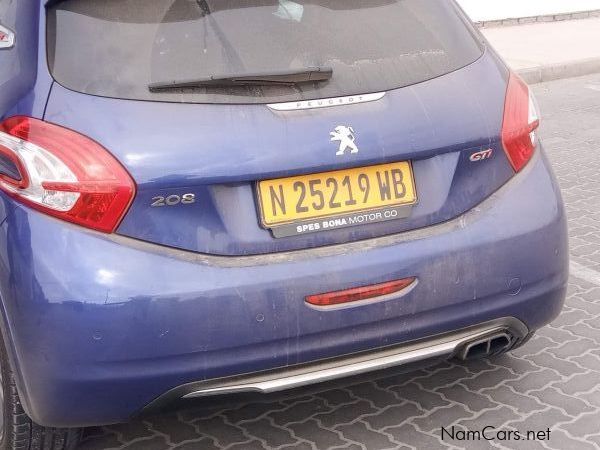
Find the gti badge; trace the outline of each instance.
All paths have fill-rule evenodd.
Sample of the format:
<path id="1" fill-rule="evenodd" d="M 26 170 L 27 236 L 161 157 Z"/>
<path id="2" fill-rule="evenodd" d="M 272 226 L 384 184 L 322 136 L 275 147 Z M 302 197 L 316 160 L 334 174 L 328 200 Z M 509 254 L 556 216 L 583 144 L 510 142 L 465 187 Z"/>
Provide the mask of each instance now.
<path id="1" fill-rule="evenodd" d="M 0 49 L 8 49 L 14 47 L 15 37 L 14 33 L 7 28 L 1 25 L 0 26 Z"/>
<path id="2" fill-rule="evenodd" d="M 470 161 L 475 162 L 481 161 L 484 160 L 491 158 L 493 154 L 493 150 L 491 149 L 488 149 L 480 151 L 473 153 L 470 157 Z"/>
<path id="3" fill-rule="evenodd" d="M 359 150 L 355 143 L 355 138 L 354 131 L 352 127 L 342 126 L 340 125 L 335 128 L 333 132 L 330 133 L 332 142 L 339 141 L 339 149 L 335 156 L 343 156 L 348 148 L 351 154 L 355 154 L 359 152 Z"/>

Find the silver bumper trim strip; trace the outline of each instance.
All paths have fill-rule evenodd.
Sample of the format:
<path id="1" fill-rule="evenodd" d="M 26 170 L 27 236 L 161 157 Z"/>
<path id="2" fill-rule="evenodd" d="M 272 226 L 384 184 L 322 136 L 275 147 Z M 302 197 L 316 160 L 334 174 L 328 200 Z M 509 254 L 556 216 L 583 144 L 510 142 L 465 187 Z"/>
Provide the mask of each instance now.
<path id="1" fill-rule="evenodd" d="M 497 326 L 484 329 L 466 331 L 442 340 L 438 338 L 389 350 L 380 351 L 360 358 L 352 357 L 337 362 L 337 365 L 327 364 L 306 367 L 301 369 L 282 370 L 278 373 L 271 374 L 268 378 L 256 375 L 248 375 L 236 380 L 224 381 L 222 385 L 213 384 L 205 388 L 197 389 L 182 396 L 186 399 L 222 395 L 253 392 L 266 394 L 357 375 L 372 371 L 376 371 L 424 360 L 452 356 L 465 344 L 500 331 L 507 331 L 506 327 Z"/>

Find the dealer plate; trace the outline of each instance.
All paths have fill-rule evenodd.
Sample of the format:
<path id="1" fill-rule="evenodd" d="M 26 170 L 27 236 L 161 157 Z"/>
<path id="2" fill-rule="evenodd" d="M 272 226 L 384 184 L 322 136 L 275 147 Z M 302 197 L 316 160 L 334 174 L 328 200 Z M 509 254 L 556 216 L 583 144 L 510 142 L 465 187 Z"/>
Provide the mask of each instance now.
<path id="1" fill-rule="evenodd" d="M 394 163 L 314 174 L 302 176 L 260 181 L 257 188 L 262 226 L 273 230 L 273 234 L 277 237 L 320 231 L 327 229 L 358 225 L 406 217 L 417 200 L 417 196 L 411 163 L 406 161 Z"/>

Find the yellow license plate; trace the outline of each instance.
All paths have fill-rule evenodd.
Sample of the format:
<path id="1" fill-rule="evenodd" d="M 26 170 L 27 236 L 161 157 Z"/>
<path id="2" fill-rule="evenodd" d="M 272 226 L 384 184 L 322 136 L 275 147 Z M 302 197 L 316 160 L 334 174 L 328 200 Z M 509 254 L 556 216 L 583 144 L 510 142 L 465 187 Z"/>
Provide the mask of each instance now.
<path id="1" fill-rule="evenodd" d="M 258 190 L 262 223 L 266 228 L 302 221 L 398 206 L 416 204 L 417 198 L 412 169 L 410 161 L 314 174 L 310 175 L 262 181 L 258 183 Z"/>

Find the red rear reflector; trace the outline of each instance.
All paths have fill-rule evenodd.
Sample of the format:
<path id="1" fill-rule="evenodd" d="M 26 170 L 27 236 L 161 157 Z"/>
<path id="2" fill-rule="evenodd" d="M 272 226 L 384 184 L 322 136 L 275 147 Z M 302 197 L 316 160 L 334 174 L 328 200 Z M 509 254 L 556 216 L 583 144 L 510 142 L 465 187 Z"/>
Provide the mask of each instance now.
<path id="1" fill-rule="evenodd" d="M 374 285 L 372 285 L 310 296 L 306 296 L 306 302 L 312 305 L 319 306 L 330 306 L 354 302 L 371 299 L 391 294 L 396 293 L 408 287 L 416 281 L 415 277 L 408 278 Z"/>
<path id="2" fill-rule="evenodd" d="M 537 142 L 535 131 L 539 126 L 540 122 L 535 102 L 529 88 L 525 82 L 515 74 L 511 72 L 506 95 L 505 106 L 502 130 L 502 142 L 507 156 L 514 170 L 518 172 L 527 164 L 534 154 Z"/>

